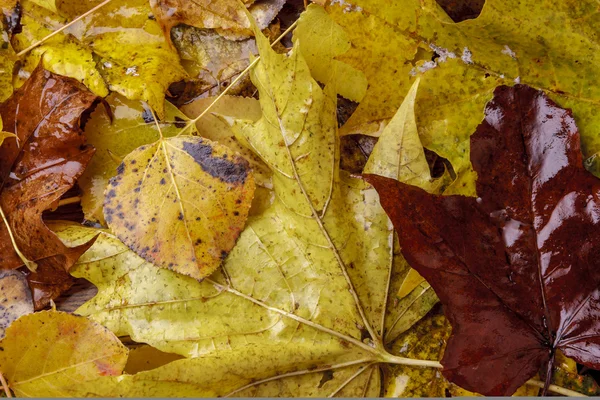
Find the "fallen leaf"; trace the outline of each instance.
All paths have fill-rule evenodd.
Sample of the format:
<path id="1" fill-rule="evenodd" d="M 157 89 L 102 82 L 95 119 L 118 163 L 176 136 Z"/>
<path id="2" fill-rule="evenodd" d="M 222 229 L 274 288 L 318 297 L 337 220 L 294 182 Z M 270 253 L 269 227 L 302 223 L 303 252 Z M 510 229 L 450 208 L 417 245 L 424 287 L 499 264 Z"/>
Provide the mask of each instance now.
<path id="1" fill-rule="evenodd" d="M 188 79 L 185 83 L 184 100 L 191 98 L 193 99 L 208 94 L 217 95 L 226 87 L 249 65 L 251 56 L 257 52 L 256 44 L 254 38 L 249 38 L 238 40 L 230 40 L 211 30 L 197 28 L 185 25 L 178 25 L 171 30 L 171 38 L 181 58 L 182 65 L 192 79 Z M 250 81 L 249 77 L 245 76 L 233 87 L 228 89 L 230 94 L 236 94 L 250 87 L 251 92 L 255 90 Z"/>
<path id="2" fill-rule="evenodd" d="M 128 99 L 114 92 L 106 100 L 106 105 L 110 108 L 110 112 L 99 106 L 91 115 L 84 132 L 89 143 L 95 147 L 96 153 L 78 182 L 83 192 L 81 203 L 87 220 L 105 223 L 102 209 L 104 200 L 104 193 L 110 178 L 116 175 L 117 168 L 122 161 L 130 152 L 143 145 L 152 143 L 159 139 L 160 135 L 151 110 L 141 102 Z M 185 126 L 188 121 L 184 114 L 168 102 L 165 102 L 165 118 L 159 121 L 162 134 L 166 137 L 174 136 Z M 196 133 L 193 129 L 189 133 Z"/>
<path id="3" fill-rule="evenodd" d="M 445 306 L 453 331 L 442 361 L 445 377 L 466 389 L 488 395 L 510 395 L 543 366 L 551 365 L 557 349 L 580 363 L 597 369 L 599 334 L 593 311 L 598 307 L 598 289 L 600 277 L 597 273 L 593 234 L 597 230 L 596 203 L 598 180 L 583 168 L 578 131 L 570 111 L 560 108 L 542 92 L 523 85 L 512 87 L 503 86 L 496 90 L 494 99 L 486 108 L 486 118 L 471 138 L 471 159 L 478 176 L 477 186 L 478 198 L 431 195 L 418 188 L 375 175 L 366 175 L 366 179 L 376 187 L 384 207 L 398 230 L 403 254 L 411 265 L 429 281 Z M 580 238 L 588 244 L 576 245 Z"/>
<path id="4" fill-rule="evenodd" d="M 458 176 L 457 180 L 448 190 L 448 194 L 475 195 L 475 176 L 469 161 L 469 135 L 480 122 L 485 103 L 491 98 L 494 88 L 501 84 L 525 83 L 543 90 L 563 107 L 571 107 L 580 127 L 583 155 L 588 157 L 600 151 L 600 142 L 596 127 L 599 123 L 596 109 L 600 96 L 596 85 L 584 84 L 596 80 L 599 53 L 595 49 L 595 19 L 597 3 L 592 0 L 570 3 L 552 4 L 535 0 L 487 0 L 480 17 L 456 24 L 434 0 L 406 0 L 391 2 L 376 0 L 348 0 L 343 2 L 329 1 L 326 8 L 331 17 L 346 30 L 352 43 L 352 49 L 338 59 L 364 72 L 369 82 L 367 94 L 344 128 L 345 133 L 365 133 L 376 130 L 379 122 L 392 116 L 408 91 L 413 75 L 423 74 L 416 108 L 417 122 L 421 130 L 423 145 L 451 162 Z"/>
<path id="5" fill-rule="evenodd" d="M 192 2 L 184 0 L 151 0 L 150 4 L 155 15 L 162 27 L 166 37 L 170 39 L 171 29 L 181 23 L 203 29 L 214 29 L 220 34 L 229 39 L 238 40 L 246 38 L 252 35 L 252 25 L 248 16 L 248 11 L 260 30 L 266 28 L 285 4 L 285 0 L 264 0 L 256 1 L 221 0 L 217 1 L 207 0 L 197 0 Z"/>
<path id="6" fill-rule="evenodd" d="M 6 337 L 0 341 L 0 368 L 11 389 L 17 397 L 73 397 L 72 393 L 77 393 L 76 386 L 104 377 L 121 375 L 127 359 L 127 349 L 110 331 L 84 317 L 53 311 L 43 311 L 21 317 L 6 329 Z"/>
<path id="7" fill-rule="evenodd" d="M 104 214 L 107 224 L 120 239 L 142 257 L 156 265 L 196 278 L 203 278 L 215 271 L 233 248 L 244 226 L 252 201 L 255 188 L 254 178 L 246 160 L 222 145 L 195 136 L 179 136 L 165 139 L 161 133 L 161 139 L 152 144 L 141 146 L 125 157 L 105 193 Z"/>
<path id="8" fill-rule="evenodd" d="M 59 76 L 38 67 L 29 80 L 8 100 L 0 105 L 0 115 L 5 124 L 5 129 L 17 134 L 18 140 L 7 140 L 0 148 L 0 205 L 4 211 L 10 231 L 4 222 L 0 224 L 0 263 L 3 269 L 13 269 L 21 267 L 24 262 L 15 249 L 15 245 L 26 258 L 37 264 L 37 270 L 29 272 L 28 278 L 37 309 L 42 307 L 73 283 L 67 271 L 93 242 L 73 248 L 66 247 L 46 226 L 41 217 L 43 212 L 52 207 L 75 182 L 89 162 L 95 150 L 86 144 L 80 128 L 81 115 L 90 110 L 97 98 L 75 80 Z"/>
<path id="9" fill-rule="evenodd" d="M 360 102 L 367 92 L 367 77 L 359 70 L 347 64 L 337 60 L 336 57 L 345 53 L 351 48 L 351 43 L 342 27 L 332 20 L 324 9 L 312 3 L 301 15 L 298 21 L 298 25 L 294 32 L 293 40 L 302 42 L 301 50 L 314 78 L 323 83 L 334 85 L 336 93 L 350 100 Z"/>
<path id="10" fill-rule="evenodd" d="M 394 323 L 407 329 L 429 311 L 428 305 L 410 300 L 388 301 L 387 287 L 396 285 L 408 271 L 406 263 L 395 263 L 391 227 L 373 188 L 339 170 L 335 96 L 330 86 L 323 91 L 314 80 L 296 45 L 289 56 L 274 53 L 265 37 L 256 32 L 261 58 L 252 74 L 260 90 L 262 117 L 257 121 L 235 121 L 236 137 L 261 157 L 273 174 L 274 202 L 249 220 L 237 243 L 219 270 L 201 282 L 146 263 L 108 233 L 101 233 L 96 243 L 82 258 L 73 273 L 99 286 L 99 294 L 77 311 L 106 325 L 119 335 L 128 335 L 137 342 L 144 342 L 162 351 L 180 354 L 189 359 L 175 361 L 153 370 L 87 385 L 78 390 L 97 395 L 163 395 L 176 392 L 181 396 L 267 395 L 324 396 L 335 394 L 342 396 L 377 395 L 381 393 L 381 365 L 387 363 L 413 362 L 416 368 L 432 363 L 397 358 L 386 351 L 383 342 L 387 327 Z M 98 233 L 95 229 L 72 226 L 61 229 L 60 236 L 72 246 Z"/>
<path id="11" fill-rule="evenodd" d="M 20 20 L 20 15 L 17 0 L 2 0 L 0 3 L 0 88 L 0 102 L 4 101 L 12 95 L 13 91 L 13 81 L 12 77 L 16 59 L 15 53 L 10 43 L 10 39 L 15 29 L 19 26 Z"/>
<path id="12" fill-rule="evenodd" d="M 0 340 L 4 337 L 6 329 L 14 321 L 23 315 L 33 313 L 34 309 L 30 290 L 25 275 L 19 271 L 0 271 Z"/>
<path id="13" fill-rule="evenodd" d="M 80 20 L 30 52 L 24 59 L 24 65 L 19 75 L 27 76 L 42 59 L 45 67 L 53 72 L 78 79 L 95 93 L 103 97 L 107 95 L 109 90 L 117 92 L 130 99 L 146 101 L 160 116 L 164 116 L 164 94 L 169 85 L 186 77 L 186 73 L 180 65 L 177 53 L 169 45 L 163 36 L 159 24 L 149 17 L 151 10 L 146 0 L 128 0 L 125 4 L 113 1 L 90 15 Z M 81 8 L 81 2 L 72 0 L 63 1 L 58 5 L 60 13 L 65 17 L 34 4 L 29 0 L 21 1 L 23 11 L 23 32 L 14 36 L 12 42 L 14 49 L 20 51 L 58 29 L 77 15 Z"/>

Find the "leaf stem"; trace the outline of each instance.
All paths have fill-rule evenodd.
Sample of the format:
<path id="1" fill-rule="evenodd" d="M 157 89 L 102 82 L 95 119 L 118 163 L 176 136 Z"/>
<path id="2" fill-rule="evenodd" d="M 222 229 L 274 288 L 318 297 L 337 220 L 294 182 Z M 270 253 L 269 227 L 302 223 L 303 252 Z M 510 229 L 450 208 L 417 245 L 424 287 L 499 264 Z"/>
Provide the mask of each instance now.
<path id="1" fill-rule="evenodd" d="M 548 385 L 548 391 L 558 394 L 571 397 L 589 397 L 584 394 L 565 388 L 552 384 Z M 537 380 L 531 379 L 526 382 L 526 384 L 538 387 L 539 388 L 544 389 L 545 383 Z"/>
<path id="2" fill-rule="evenodd" d="M 0 207 L 0 215 L 5 224 L 7 230 L 12 244 L 14 249 L 16 253 L 30 271 L 35 272 L 37 268 L 37 264 L 26 257 L 20 250 L 17 244 L 12 231 L 9 223 L 7 219 L 1 206 Z"/>
<path id="3" fill-rule="evenodd" d="M 74 24 L 80 20 L 88 16 L 107 4 L 113 0 L 106 0 L 91 9 L 55 31 L 23 50 L 16 54 L 19 57 L 21 57 L 42 44 L 51 38 L 60 33 Z"/>
<path id="4" fill-rule="evenodd" d="M 413 359 L 397 356 L 388 353 L 383 356 L 383 361 L 391 364 L 412 366 L 421 367 L 427 367 L 440 369 L 444 368 L 440 362 L 431 360 L 423 360 Z"/>
<path id="5" fill-rule="evenodd" d="M 188 122 L 188 124 L 179 132 L 177 136 L 182 135 L 186 131 L 209 112 L 221 98 L 223 98 L 240 80 L 244 78 L 249 71 L 260 61 L 260 55 L 256 55 L 254 60 L 242 71 L 239 74 L 211 103 L 200 115 Z M 297 26 L 298 21 L 297 20 L 289 27 L 276 39 L 271 43 L 271 47 L 278 43 L 289 33 Z"/>
<path id="6" fill-rule="evenodd" d="M 13 397 L 6 381 L 1 371 L 0 373 L 0 382 L 4 391 L 6 394 L 7 398 L 11 398 Z"/>
<path id="7" fill-rule="evenodd" d="M 72 197 L 64 199 L 59 200 L 57 208 L 58 207 L 59 207 L 72 204 L 76 204 L 81 202 L 81 197 L 77 196 L 76 197 Z"/>
<path id="8" fill-rule="evenodd" d="M 440 369 L 443 368 L 442 364 L 436 361 L 422 360 L 411 359 L 387 354 L 383 360 L 391 364 L 436 368 Z M 547 390 L 556 394 L 573 397 L 589 397 L 584 394 L 562 387 L 552 384 L 547 386 Z M 525 383 L 543 389 L 546 387 L 546 383 L 534 379 L 530 379 Z"/>

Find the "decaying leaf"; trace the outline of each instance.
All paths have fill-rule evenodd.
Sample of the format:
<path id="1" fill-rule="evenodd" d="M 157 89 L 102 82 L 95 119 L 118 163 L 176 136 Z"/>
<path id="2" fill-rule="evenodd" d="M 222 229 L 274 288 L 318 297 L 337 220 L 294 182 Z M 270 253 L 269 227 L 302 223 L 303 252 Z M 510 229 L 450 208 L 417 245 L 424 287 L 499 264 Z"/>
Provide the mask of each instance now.
<path id="1" fill-rule="evenodd" d="M 598 179 L 584 169 L 577 127 L 570 111 L 561 109 L 542 92 L 523 85 L 499 87 L 486 109 L 486 118 L 471 138 L 471 160 L 478 175 L 477 186 L 478 198 L 430 195 L 421 189 L 376 175 L 367 175 L 366 179 L 377 188 L 383 205 L 398 231 L 403 254 L 411 265 L 429 281 L 445 306 L 453 331 L 442 361 L 445 376 L 462 387 L 484 394 L 506 395 L 512 393 L 543 366 L 551 366 L 557 349 L 582 364 L 598 369 L 600 334 L 596 314 L 600 282 L 594 236 L 598 229 Z"/>
<path id="2" fill-rule="evenodd" d="M 147 0 L 129 0 L 124 4 L 118 1 L 113 1 L 85 18 L 77 22 L 32 51 L 26 57 L 20 74 L 26 76 L 42 59 L 45 67 L 53 72 L 75 78 L 82 82 L 95 93 L 101 96 L 107 96 L 109 90 L 117 92 L 130 99 L 146 101 L 162 118 L 164 114 L 164 94 L 169 85 L 184 78 L 186 74 L 180 64 L 176 51 L 170 47 L 163 35 L 157 22 L 149 17 L 151 11 Z M 23 0 L 21 4 L 23 11 L 23 32 L 14 36 L 12 42 L 14 49 L 20 51 L 61 27 L 81 11 L 82 2 L 76 0 L 60 1 L 58 14 L 41 7 L 30 0 Z M 90 2 L 83 3 L 91 8 Z"/>
<path id="3" fill-rule="evenodd" d="M 16 58 L 14 50 L 9 42 L 15 29 L 19 26 L 20 16 L 17 0 L 2 0 L 0 3 L 0 88 L 0 102 L 2 102 L 12 95 L 13 91 L 12 76 L 15 65 Z"/>
<path id="4" fill-rule="evenodd" d="M 13 322 L 21 316 L 31 313 L 34 311 L 31 293 L 25 275 L 20 272 L 11 270 L 7 271 L 0 271 L 0 339 L 4 337 L 6 328 Z"/>
<path id="5" fill-rule="evenodd" d="M 0 368 L 10 387 L 17 397 L 72 397 L 74 393 L 79 393 L 76 386 L 107 376 L 117 376 L 121 374 L 127 360 L 127 349 L 110 331 L 84 317 L 53 311 L 43 311 L 37 313 L 26 315 L 11 324 L 6 331 L 6 337 L 0 341 Z"/>
<path id="6" fill-rule="evenodd" d="M 99 294 L 77 311 L 106 325 L 119 335 L 128 335 L 137 342 L 147 343 L 164 352 L 180 354 L 186 357 L 149 371 L 81 386 L 77 390 L 96 395 L 158 396 L 176 392 L 181 396 L 257 395 L 340 396 L 377 395 L 381 393 L 381 364 L 413 362 L 415 367 L 439 365 L 435 362 L 400 359 L 386 351 L 383 342 L 387 327 L 394 323 L 407 329 L 429 311 L 428 306 L 408 297 L 388 303 L 387 289 L 391 282 L 399 282 L 408 271 L 408 266 L 395 260 L 390 224 L 379 204 L 374 189 L 339 169 L 334 94 L 329 86 L 324 92 L 312 77 L 296 45 L 289 56 L 275 53 L 261 34 L 257 32 L 261 60 L 251 76 L 260 90 L 262 117 L 257 121 L 238 121 L 233 125 L 238 138 L 263 159 L 273 175 L 274 202 L 251 218 L 221 269 L 201 282 L 145 262 L 111 234 L 102 231 L 96 243 L 82 258 L 72 273 L 90 280 L 99 287 Z M 72 246 L 98 234 L 96 229 L 69 226 L 60 228 L 60 236 Z"/>
<path id="7" fill-rule="evenodd" d="M 193 1 L 181 0 L 150 0 L 151 7 L 166 36 L 170 39 L 171 29 L 181 23 L 203 29 L 214 29 L 229 39 L 240 40 L 252 35 L 252 25 L 248 15 L 250 14 L 260 30 L 266 28 L 285 4 L 285 0 L 246 0 L 242 1 L 236 0 L 197 0 Z"/>
<path id="8" fill-rule="evenodd" d="M 359 103 L 366 94 L 368 84 L 365 75 L 359 70 L 335 59 L 337 56 L 345 53 L 351 48 L 351 44 L 345 32 L 336 22 L 332 20 L 324 9 L 312 3 L 299 18 L 297 27 L 294 32 L 294 40 L 299 40 L 302 44 L 300 48 L 314 78 L 323 83 L 333 85 L 336 92 L 348 99 Z"/>
<path id="9" fill-rule="evenodd" d="M 166 353 L 147 345 L 143 345 L 130 349 L 127 360 L 127 364 L 125 365 L 124 372 L 128 374 L 133 374 L 154 369 L 172 362 L 184 358 L 181 356 L 176 354 Z"/>
<path id="10" fill-rule="evenodd" d="M 584 158 L 600 151 L 600 141 L 597 134 L 599 93 L 597 85 L 585 84 L 597 80 L 596 26 L 597 4 L 594 0 L 554 3 L 535 0 L 487 0 L 479 18 L 455 24 L 434 0 L 404 0 L 386 3 L 379 0 L 349 0 L 344 2 L 330 1 L 326 8 L 331 17 L 344 28 L 352 43 L 351 51 L 337 58 L 364 72 L 369 82 L 369 91 L 343 130 L 347 132 L 366 133 L 377 129 L 379 122 L 392 116 L 411 86 L 411 75 L 423 74 L 416 112 L 424 146 L 450 161 L 459 178 L 448 188 L 447 194 L 475 195 L 475 176 L 469 161 L 469 136 L 480 122 L 485 103 L 491 98 L 494 88 L 501 84 L 525 83 L 542 89 L 562 106 L 572 108 L 580 129 Z"/>
<path id="11" fill-rule="evenodd" d="M 102 107 L 98 107 L 91 115 L 85 129 L 85 134 L 88 142 L 96 148 L 96 153 L 78 182 L 83 192 L 81 204 L 87 220 L 105 223 L 102 209 L 104 194 L 110 178 L 116 175 L 117 168 L 122 161 L 130 152 L 143 145 L 153 143 L 160 138 L 157 124 L 149 107 L 138 101 L 127 99 L 115 93 L 110 95 L 106 100 L 106 104 L 110 107 L 110 114 Z M 184 114 L 166 101 L 164 119 L 159 121 L 161 132 L 167 138 L 175 135 L 186 125 L 187 119 Z M 194 133 L 193 128 L 189 133 Z"/>
<path id="12" fill-rule="evenodd" d="M 196 278 L 202 278 L 211 274 L 227 256 L 235 244 L 244 226 L 252 201 L 255 188 L 254 178 L 247 162 L 240 156 L 222 145 L 194 136 L 182 136 L 165 138 L 161 135 L 160 141 L 139 147 L 126 156 L 117 170 L 117 176 L 111 179 L 105 195 L 104 210 L 105 220 L 113 232 L 140 256 L 156 265 Z"/>
<path id="13" fill-rule="evenodd" d="M 42 213 L 53 205 L 73 185 L 93 156 L 95 150 L 86 144 L 79 125 L 82 114 L 90 109 L 98 98 L 75 80 L 59 76 L 38 67 L 31 77 L 7 102 L 0 104 L 0 113 L 5 129 L 18 136 L 17 140 L 8 140 L 0 148 L 0 205 L 4 211 L 10 230 L 3 221 L 0 225 L 0 264 L 2 269 L 13 269 L 21 267 L 24 263 L 23 256 L 19 256 L 19 251 L 38 266 L 31 265 L 28 279 L 33 292 L 36 308 L 40 308 L 72 284 L 72 279 L 67 272 L 83 252 L 89 248 L 92 242 L 73 248 L 68 248 L 46 226 L 41 217 Z"/>

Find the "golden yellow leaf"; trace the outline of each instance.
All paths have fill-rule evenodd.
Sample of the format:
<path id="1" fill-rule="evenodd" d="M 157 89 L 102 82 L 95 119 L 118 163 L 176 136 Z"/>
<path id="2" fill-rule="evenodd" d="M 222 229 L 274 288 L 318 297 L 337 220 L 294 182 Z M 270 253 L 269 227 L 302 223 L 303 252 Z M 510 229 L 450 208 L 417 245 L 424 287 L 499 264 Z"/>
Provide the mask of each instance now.
<path id="1" fill-rule="evenodd" d="M 345 63 L 338 61 L 336 57 L 345 53 L 351 48 L 351 44 L 344 30 L 336 22 L 332 20 L 324 9 L 312 3 L 299 18 L 297 27 L 294 32 L 294 41 L 300 40 L 301 44 L 300 48 L 314 78 L 323 83 L 333 85 L 337 93 L 350 100 L 360 102 L 367 92 L 367 80 L 365 75 L 359 70 Z"/>
<path id="2" fill-rule="evenodd" d="M 11 324 L 6 331 L 6 336 L 0 342 L 0 368 L 10 387 L 17 397 L 72 397 L 77 391 L 77 386 L 101 377 L 121 375 L 127 359 L 127 349 L 110 331 L 84 317 L 53 311 L 44 311 L 23 316 Z"/>
<path id="3" fill-rule="evenodd" d="M 117 168 L 121 162 L 130 152 L 143 145 L 153 143 L 160 139 L 160 134 L 150 109 L 139 101 L 128 99 L 114 92 L 105 100 L 110 108 L 110 116 L 103 107 L 98 107 L 91 115 L 84 132 L 88 142 L 95 147 L 96 153 L 80 179 L 79 184 L 83 191 L 81 203 L 87 220 L 105 223 L 102 209 L 105 190 L 108 184 L 109 179 L 116 175 Z M 171 137 L 178 133 L 188 120 L 178 109 L 168 102 L 165 102 L 165 118 L 159 122 L 164 137 Z M 195 133 L 194 129 L 189 133 Z"/>
<path id="4" fill-rule="evenodd" d="M 162 118 L 164 114 L 164 94 L 170 84 L 187 76 L 180 64 L 178 54 L 166 41 L 157 22 L 148 18 L 150 8 L 146 0 L 129 0 L 126 5 L 114 0 L 85 18 L 78 21 L 30 52 L 25 58 L 21 75 L 25 79 L 42 58 L 46 68 L 56 73 L 76 78 L 88 86 L 92 91 L 101 96 L 106 96 L 109 90 L 118 92 L 130 99 L 146 101 Z M 81 2 L 74 0 L 63 1 L 58 5 L 59 14 L 36 5 L 30 0 L 24 0 L 21 4 L 23 11 L 23 32 L 14 36 L 12 42 L 15 51 L 21 51 L 64 25 L 75 14 L 74 10 L 81 11 Z"/>
<path id="5" fill-rule="evenodd" d="M 255 188 L 254 178 L 247 162 L 240 156 L 221 145 L 199 137 L 185 136 L 166 138 L 161 136 L 160 140 L 152 144 L 141 146 L 126 156 L 117 170 L 117 176 L 111 179 L 105 195 L 104 212 L 105 219 L 112 231 L 125 243 L 143 258 L 159 266 L 196 278 L 202 278 L 211 274 L 229 254 L 244 226 L 252 201 Z"/>

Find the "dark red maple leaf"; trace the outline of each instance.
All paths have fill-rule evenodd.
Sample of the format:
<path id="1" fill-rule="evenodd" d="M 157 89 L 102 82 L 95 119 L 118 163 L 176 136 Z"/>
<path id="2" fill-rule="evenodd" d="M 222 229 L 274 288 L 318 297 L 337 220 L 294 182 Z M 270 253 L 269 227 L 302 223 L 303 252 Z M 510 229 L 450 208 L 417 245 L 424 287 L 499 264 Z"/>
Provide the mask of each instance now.
<path id="1" fill-rule="evenodd" d="M 485 119 L 471 138 L 471 161 L 478 174 L 477 187 L 478 198 L 432 195 L 418 188 L 375 175 L 364 176 L 378 191 L 383 206 L 398 231 L 402 252 L 409 263 L 429 281 L 445 307 L 445 312 L 453 328 L 442 362 L 444 376 L 464 388 L 487 395 L 510 395 L 543 367 L 550 371 L 557 348 L 578 362 L 595 369 L 600 367 L 600 181 L 584 169 L 577 127 L 570 111 L 560 108 L 542 92 L 523 85 L 497 87 L 493 100 L 487 105 Z"/>
<path id="2" fill-rule="evenodd" d="M 71 286 L 74 280 L 68 273 L 69 269 L 89 247 L 91 243 L 72 248 L 65 246 L 60 240 L 43 222 L 42 213 L 53 206 L 83 172 L 94 153 L 94 149 L 86 144 L 80 125 L 81 116 L 97 102 L 97 97 L 76 80 L 53 74 L 39 66 L 25 84 L 4 103 L 0 104 L 0 111 L 5 131 L 16 134 L 17 139 L 10 138 L 5 140 L 0 148 L 0 204 L 6 216 L 18 247 L 28 259 L 37 262 L 37 271 L 28 273 L 28 281 L 33 293 L 36 308 L 42 308 L 52 299 Z M 0 219 L 0 269 L 15 269 L 22 266 L 23 262 L 15 251 L 5 224 Z"/>

